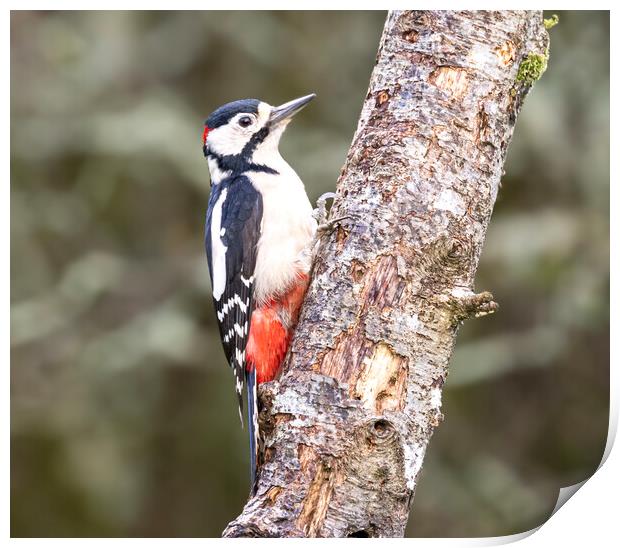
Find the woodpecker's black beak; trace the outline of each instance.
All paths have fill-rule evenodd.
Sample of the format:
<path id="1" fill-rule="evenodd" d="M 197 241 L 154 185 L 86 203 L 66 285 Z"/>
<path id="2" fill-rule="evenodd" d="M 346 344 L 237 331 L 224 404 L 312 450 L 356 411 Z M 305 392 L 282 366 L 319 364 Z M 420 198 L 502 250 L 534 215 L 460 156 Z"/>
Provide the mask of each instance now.
<path id="1" fill-rule="evenodd" d="M 305 107 L 316 95 L 313 93 L 303 97 L 295 99 L 272 109 L 269 121 L 269 125 L 274 125 L 291 118 Z"/>

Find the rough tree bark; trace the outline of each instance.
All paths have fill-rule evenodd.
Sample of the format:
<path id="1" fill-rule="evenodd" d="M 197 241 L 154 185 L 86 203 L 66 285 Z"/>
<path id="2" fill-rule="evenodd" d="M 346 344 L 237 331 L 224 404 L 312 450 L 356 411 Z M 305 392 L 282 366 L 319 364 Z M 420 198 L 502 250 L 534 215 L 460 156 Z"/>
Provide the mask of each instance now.
<path id="1" fill-rule="evenodd" d="M 332 217 L 350 216 L 330 235 L 324 238 L 292 347 L 279 379 L 263 387 L 260 421 L 265 443 L 257 493 L 251 497 L 240 516 L 228 525 L 223 536 L 332 537 L 359 536 L 403 536 L 424 455 L 433 430 L 442 421 L 441 396 L 459 323 L 469 317 L 490 313 L 497 307 L 489 293 L 473 293 L 474 275 L 499 185 L 506 152 L 520 106 L 530 87 L 546 67 L 548 39 L 541 12 L 442 12 L 392 12 L 388 15 L 359 124 L 339 181 Z"/>

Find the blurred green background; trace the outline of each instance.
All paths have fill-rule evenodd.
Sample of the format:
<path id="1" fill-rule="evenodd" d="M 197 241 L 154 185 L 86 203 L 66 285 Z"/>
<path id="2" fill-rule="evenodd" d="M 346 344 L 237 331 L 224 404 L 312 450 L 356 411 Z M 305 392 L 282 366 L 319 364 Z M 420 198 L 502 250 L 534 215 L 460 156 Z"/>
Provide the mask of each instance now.
<path id="1" fill-rule="evenodd" d="M 258 97 L 274 104 L 314 91 L 319 98 L 292 124 L 283 141 L 283 153 L 301 175 L 312 199 L 334 187 L 352 136 L 374 62 L 385 12 L 13 12 L 11 19 L 11 527 L 12 536 L 217 536 L 244 505 L 248 488 L 247 439 L 239 425 L 232 380 L 219 344 L 203 250 L 203 223 L 210 185 L 200 142 L 203 119 L 218 105 L 241 97 Z M 480 536 L 516 533 L 543 523 L 554 506 L 559 488 L 590 476 L 601 459 L 608 426 L 609 354 L 609 15 L 605 12 L 560 12 L 560 24 L 551 30 L 551 57 L 548 71 L 526 100 L 515 134 L 477 279 L 477 289 L 492 291 L 502 306 L 497 315 L 467 323 L 460 333 L 444 395 L 445 420 L 431 442 L 413 506 L 409 536 Z"/>

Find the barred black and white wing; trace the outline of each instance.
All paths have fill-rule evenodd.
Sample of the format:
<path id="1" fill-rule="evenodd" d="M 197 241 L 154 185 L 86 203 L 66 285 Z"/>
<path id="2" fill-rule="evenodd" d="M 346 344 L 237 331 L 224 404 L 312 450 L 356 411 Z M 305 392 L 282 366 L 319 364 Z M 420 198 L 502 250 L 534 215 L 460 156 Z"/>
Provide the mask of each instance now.
<path id="1" fill-rule="evenodd" d="M 246 346 L 249 333 L 253 302 L 254 271 L 256 262 L 257 246 L 260 236 L 263 208 L 261 195 L 244 175 L 223 180 L 212 188 L 206 219 L 205 244 L 212 284 L 214 303 L 221 337 L 226 356 L 235 376 L 240 415 L 242 422 L 244 376 L 246 357 Z"/>

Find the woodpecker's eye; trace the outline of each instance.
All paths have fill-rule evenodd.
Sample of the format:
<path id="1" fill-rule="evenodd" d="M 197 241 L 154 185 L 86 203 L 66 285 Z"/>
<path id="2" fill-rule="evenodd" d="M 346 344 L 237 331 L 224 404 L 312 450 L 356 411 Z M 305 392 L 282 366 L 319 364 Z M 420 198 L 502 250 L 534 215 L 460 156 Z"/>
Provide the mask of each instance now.
<path id="1" fill-rule="evenodd" d="M 251 125 L 252 123 L 252 118 L 248 116 L 242 116 L 238 121 L 239 126 L 245 128 Z"/>

